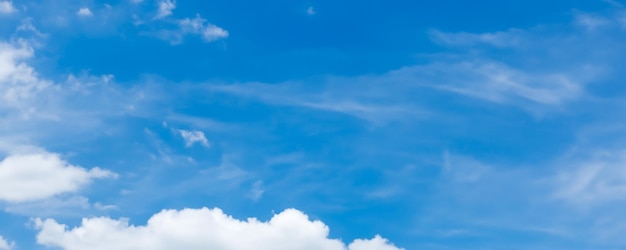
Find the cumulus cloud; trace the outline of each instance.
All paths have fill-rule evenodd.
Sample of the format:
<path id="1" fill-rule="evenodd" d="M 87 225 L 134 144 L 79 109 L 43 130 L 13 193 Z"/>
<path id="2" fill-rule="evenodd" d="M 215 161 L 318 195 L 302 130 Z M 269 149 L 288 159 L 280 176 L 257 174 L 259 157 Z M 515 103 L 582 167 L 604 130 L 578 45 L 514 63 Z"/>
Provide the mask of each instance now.
<path id="1" fill-rule="evenodd" d="M 10 242 L 5 239 L 1 236 L 0 237 L 0 250 L 10 250 L 14 249 L 15 244 L 12 242 Z"/>
<path id="2" fill-rule="evenodd" d="M 173 10 L 176 8 L 176 2 L 172 0 L 162 0 L 158 2 L 158 8 L 157 13 L 154 19 L 161 19 L 172 15 Z"/>
<path id="3" fill-rule="evenodd" d="M 248 249 L 261 250 L 290 250 L 294 249 L 305 250 L 396 250 L 400 249 L 379 236 L 369 240 L 356 240 L 347 247 L 340 240 L 328 238 L 329 228 L 320 221 L 312 221 L 303 213 L 294 209 L 288 209 L 265 222 L 252 218 L 244 221 L 236 219 L 224 213 L 219 209 L 204 209 L 165 210 L 152 216 L 145 226 L 130 225 L 128 220 L 124 219 L 116 220 L 108 218 L 101 218 L 83 219 L 81 226 L 72 229 L 51 219 L 43 220 L 37 219 L 33 222 L 38 230 L 37 242 L 48 247 L 59 247 L 66 250 L 101 249 L 116 249 L 120 250 L 143 249 L 163 250 L 182 249 L 199 250 L 203 249 L 242 250 Z"/>
<path id="4" fill-rule="evenodd" d="M 210 145 L 205 135 L 202 131 L 201 131 L 200 131 L 178 130 L 178 131 L 184 140 L 187 147 L 190 147 L 197 143 L 202 145 L 206 147 L 210 146 Z"/>
<path id="5" fill-rule="evenodd" d="M 0 14 L 9 14 L 13 13 L 17 11 L 17 9 L 13 6 L 12 1 L 0 1 Z"/>
<path id="6" fill-rule="evenodd" d="M 386 239 L 382 238 L 380 235 L 376 235 L 373 239 L 369 240 L 357 239 L 352 242 L 348 247 L 349 250 L 399 250 L 399 248 L 395 246 Z"/>
<path id="7" fill-rule="evenodd" d="M 75 192 L 95 179 L 116 177 L 114 173 L 98 168 L 86 169 L 72 165 L 62 159 L 59 155 L 46 152 L 39 152 L 35 153 L 10 155 L 0 162 L 0 200 L 11 202 L 22 202 L 46 199 L 60 194 Z"/>
<path id="8" fill-rule="evenodd" d="M 85 17 L 89 17 L 94 15 L 93 14 L 92 11 L 88 8 L 80 8 L 77 12 L 76 14 L 79 16 Z"/>

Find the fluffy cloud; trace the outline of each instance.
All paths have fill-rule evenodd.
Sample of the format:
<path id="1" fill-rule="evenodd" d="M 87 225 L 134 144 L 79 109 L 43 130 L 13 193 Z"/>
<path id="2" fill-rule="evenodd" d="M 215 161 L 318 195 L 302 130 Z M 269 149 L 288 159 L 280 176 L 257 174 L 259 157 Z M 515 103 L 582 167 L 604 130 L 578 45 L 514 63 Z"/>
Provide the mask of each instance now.
<path id="1" fill-rule="evenodd" d="M 0 162 L 0 200 L 11 202 L 22 202 L 38 200 L 49 198 L 59 194 L 75 192 L 80 188 L 87 184 L 94 179 L 107 178 L 116 177 L 114 173 L 96 167 L 89 170 L 76 166 L 74 166 L 61 159 L 59 155 L 45 152 L 38 153 L 22 154 L 10 155 Z"/>
<path id="2" fill-rule="evenodd" d="M 13 5 L 11 1 L 0 1 L 0 14 L 10 14 L 17 11 Z"/>
<path id="3" fill-rule="evenodd" d="M 385 239 L 378 235 L 376 235 L 373 239 L 369 240 L 357 239 L 349 245 L 348 249 L 353 250 L 398 250 L 398 248 L 392 244 L 386 239 Z"/>
<path id="4" fill-rule="evenodd" d="M 185 141 L 187 147 L 191 147 L 194 144 L 198 143 L 206 147 L 210 145 L 203 132 L 201 131 L 177 130 Z"/>
<path id="5" fill-rule="evenodd" d="M 1 236 L 0 237 L 0 250 L 9 250 L 13 249 L 15 244 L 13 242 L 9 242 L 6 240 Z"/>
<path id="6" fill-rule="evenodd" d="M 139 226 L 129 225 L 128 220 L 115 220 L 107 218 L 84 219 L 81 226 L 71 229 L 50 219 L 45 220 L 35 219 L 35 225 L 39 231 L 37 238 L 37 243 L 51 247 L 59 247 L 66 250 L 101 249 L 149 249 L 160 250 L 183 249 L 197 250 L 204 249 L 223 249 L 288 250 L 295 249 L 304 250 L 308 249 L 315 250 L 400 250 L 379 236 L 370 240 L 356 240 L 347 247 L 339 240 L 328 238 L 329 229 L 325 224 L 319 221 L 311 221 L 308 216 L 295 209 L 289 209 L 275 216 L 266 223 L 253 218 L 243 221 L 235 219 L 225 214 L 219 209 L 204 209 L 165 210 L 151 217 L 145 226 Z"/>

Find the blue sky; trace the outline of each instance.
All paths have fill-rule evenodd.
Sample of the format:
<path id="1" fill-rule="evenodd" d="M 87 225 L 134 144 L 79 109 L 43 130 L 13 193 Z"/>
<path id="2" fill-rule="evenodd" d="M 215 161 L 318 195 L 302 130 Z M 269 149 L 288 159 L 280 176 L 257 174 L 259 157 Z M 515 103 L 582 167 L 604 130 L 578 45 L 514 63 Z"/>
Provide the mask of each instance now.
<path id="1" fill-rule="evenodd" d="M 345 249 L 350 250 L 443 249 L 626 249 L 626 211 L 626 122 L 622 110 L 626 107 L 626 4 L 622 1 L 437 1 L 240 1 L 128 0 L 106 1 L 0 1 L 0 250 L 31 249 Z"/>

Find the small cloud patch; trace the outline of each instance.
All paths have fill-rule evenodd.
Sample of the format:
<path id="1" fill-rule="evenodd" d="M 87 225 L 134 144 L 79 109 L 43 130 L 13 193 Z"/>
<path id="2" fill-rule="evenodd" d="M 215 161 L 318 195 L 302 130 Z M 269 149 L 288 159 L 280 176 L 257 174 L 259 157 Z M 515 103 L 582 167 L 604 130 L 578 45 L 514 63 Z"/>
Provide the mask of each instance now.
<path id="1" fill-rule="evenodd" d="M 92 11 L 88 8 L 80 8 L 77 12 L 76 14 L 81 17 L 89 17 L 93 16 L 93 15 Z"/>
<path id="2" fill-rule="evenodd" d="M 202 131 L 201 131 L 180 130 L 177 130 L 185 141 L 186 147 L 190 147 L 194 145 L 195 144 L 199 144 L 206 147 L 209 147 L 210 145 L 205 135 Z"/>

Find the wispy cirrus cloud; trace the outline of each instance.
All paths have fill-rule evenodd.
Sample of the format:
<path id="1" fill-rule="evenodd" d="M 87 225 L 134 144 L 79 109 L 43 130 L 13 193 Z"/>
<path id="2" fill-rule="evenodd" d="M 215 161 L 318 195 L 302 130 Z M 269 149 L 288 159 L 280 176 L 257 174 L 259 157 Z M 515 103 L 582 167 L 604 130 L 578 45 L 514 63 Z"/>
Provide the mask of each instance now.
<path id="1" fill-rule="evenodd" d="M 551 159 L 546 159 L 531 166 L 523 164 L 509 165 L 493 164 L 471 157 L 447 152 L 443 154 L 440 179 L 436 181 L 438 191 L 433 194 L 437 202 L 428 205 L 420 218 L 416 219 L 416 234 L 434 234 L 433 226 L 443 231 L 458 230 L 460 234 L 453 237 L 489 238 L 490 232 L 505 230 L 531 235 L 542 235 L 551 239 L 542 246 L 554 244 L 564 247 L 575 241 L 574 246 L 604 247 L 619 246 L 626 243 L 619 235 L 626 233 L 626 224 L 617 218 L 624 216 L 624 212 L 616 208 L 623 206 L 626 176 L 622 167 L 625 163 L 623 150 L 602 150 L 578 149 L 572 152 L 567 151 Z M 497 246 L 504 243 L 495 241 L 482 246 Z M 444 207 L 464 207 L 462 211 L 454 209 L 440 209 Z M 481 204 L 492 204 L 486 210 Z M 474 228 L 469 231 L 463 231 L 467 228 Z"/>
<path id="2" fill-rule="evenodd" d="M 513 29 L 505 31 L 486 33 L 478 33 L 460 32 L 450 33 L 434 29 L 429 32 L 430 39 L 441 45 L 454 46 L 466 46 L 487 45 L 504 48 L 509 47 L 513 47 L 522 45 L 528 41 L 526 39 L 529 34 L 528 32 L 522 29 Z"/>
<path id="3" fill-rule="evenodd" d="M 610 150 L 608 151 L 599 151 L 592 154 L 588 159 L 572 164 L 570 163 L 568 168 L 561 169 L 555 178 L 556 188 L 554 194 L 554 198 L 563 199 L 578 205 L 588 207 L 593 207 L 609 203 L 626 201 L 626 169 L 623 167 L 626 162 L 626 150 Z"/>
<path id="4" fill-rule="evenodd" d="M 428 63 L 407 66 L 378 75 L 370 75 L 351 78 L 331 77 L 312 79 L 298 82 L 292 81 L 268 84 L 258 82 L 207 86 L 209 91 L 227 93 L 280 105 L 286 105 L 348 114 L 368 120 L 391 120 L 403 117 L 418 117 L 428 113 L 431 104 L 424 100 L 440 91 L 498 104 L 516 106 L 533 113 L 539 113 L 565 109 L 568 105 L 594 99 L 592 91 L 594 83 L 619 76 L 620 63 L 626 60 L 618 55 L 609 51 L 625 51 L 626 47 L 619 42 L 626 34 L 622 28 L 617 14 L 603 18 L 603 30 L 597 29 L 602 35 L 588 32 L 588 27 L 580 25 L 583 14 L 575 14 L 573 23 L 524 29 L 516 28 L 488 33 L 473 33 L 465 32 L 453 33 L 432 29 L 429 33 L 431 39 L 445 49 L 442 53 L 426 56 Z M 584 46 L 594 46 L 598 50 L 585 50 Z"/>

